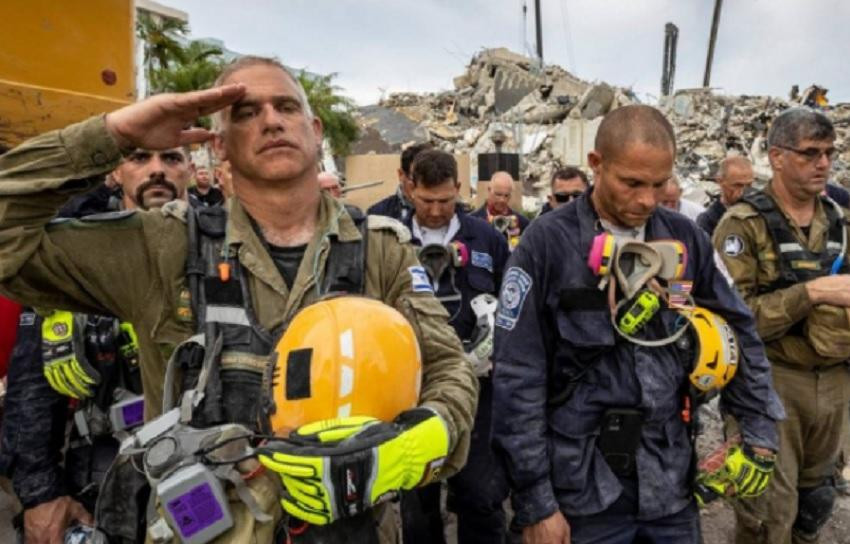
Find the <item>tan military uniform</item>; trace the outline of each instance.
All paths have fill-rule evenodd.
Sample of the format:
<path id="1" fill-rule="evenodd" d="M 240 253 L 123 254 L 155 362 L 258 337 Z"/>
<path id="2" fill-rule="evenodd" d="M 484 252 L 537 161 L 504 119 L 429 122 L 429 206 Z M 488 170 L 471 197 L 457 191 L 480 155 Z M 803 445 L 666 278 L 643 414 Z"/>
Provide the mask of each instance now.
<path id="1" fill-rule="evenodd" d="M 850 334 L 850 329 L 841 321 L 847 313 L 829 305 L 813 306 L 803 283 L 759 295 L 759 287 L 768 285 L 780 277 L 779 257 L 764 219 L 750 204 L 740 203 L 730 208 L 716 229 L 713 240 L 739 290 L 754 313 L 759 333 L 766 346 L 766 352 L 772 364 L 774 386 L 785 406 L 787 419 L 779 424 L 780 445 L 775 475 L 767 493 L 759 499 L 738 502 L 736 541 L 741 544 L 798 542 L 792 535 L 792 526 L 797 515 L 798 489 L 819 487 L 830 474 L 848 426 L 848 403 L 850 399 L 850 376 L 842 358 L 826 356 L 817 351 L 827 349 L 808 334 L 809 317 L 816 313 L 833 328 L 825 334 L 838 342 Z M 827 217 L 822 204 L 819 200 L 808 235 L 781 209 L 799 243 L 813 252 L 823 252 L 826 243 Z M 764 192 L 775 198 L 769 185 Z"/>
<path id="2" fill-rule="evenodd" d="M 139 336 L 146 416 L 148 420 L 161 412 L 165 364 L 174 347 L 194 332 L 185 273 L 187 247 L 186 204 L 175 202 L 156 212 L 120 212 L 111 217 L 47 224 L 70 196 L 92 188 L 121 161 L 120 153 L 101 117 L 38 136 L 0 158 L 0 292 L 29 305 L 111 315 L 133 323 Z M 419 265 L 406 230 L 400 224 L 369 220 L 365 293 L 397 308 L 412 322 L 422 349 L 424 374 L 420 402 L 440 413 L 450 433 L 450 456 L 441 475 L 448 478 L 464 464 L 477 400 L 477 381 L 441 304 L 428 292 L 414 292 L 409 267 Z M 290 292 L 237 199 L 232 200 L 227 228 L 227 240 L 238 248 L 238 259 L 245 270 L 256 316 L 265 330 L 273 330 L 318 297 L 317 284 L 327 258 L 331 236 L 347 242 L 362 236 L 339 201 L 323 195 L 320 205 L 316 235 L 308 246 Z M 280 516 L 276 488 L 267 477 L 251 480 L 262 506 Z M 243 542 L 232 533 L 257 534 L 257 542 L 271 542 L 271 527 L 243 528 L 224 533 L 216 542 Z M 233 514 L 251 525 L 252 516 Z M 244 510 L 240 502 L 233 509 Z"/>

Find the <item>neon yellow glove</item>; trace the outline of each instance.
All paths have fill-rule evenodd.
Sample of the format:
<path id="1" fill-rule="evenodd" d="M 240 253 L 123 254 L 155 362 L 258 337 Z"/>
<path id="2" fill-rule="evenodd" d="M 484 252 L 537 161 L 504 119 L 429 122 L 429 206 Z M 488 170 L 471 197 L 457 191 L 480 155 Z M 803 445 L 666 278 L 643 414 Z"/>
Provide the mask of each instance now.
<path id="1" fill-rule="evenodd" d="M 118 346 L 119 351 L 122 357 L 127 361 L 137 364 L 138 360 L 139 348 L 138 337 L 132 324 L 127 322 L 122 321 L 119 325 Z"/>
<path id="2" fill-rule="evenodd" d="M 711 500 L 711 491 L 719 496 L 724 497 L 731 494 L 739 498 L 747 499 L 762 495 L 767 488 L 773 473 L 775 461 L 775 455 L 766 456 L 757 454 L 746 445 L 742 447 L 734 446 L 729 449 L 722 467 L 715 472 L 700 474 L 697 479 L 696 494 L 698 504 L 702 506 Z"/>
<path id="3" fill-rule="evenodd" d="M 437 476 L 448 452 L 449 442 L 447 430 L 441 418 L 428 408 L 418 408 L 401 413 L 391 424 L 369 417 L 350 417 L 323 421 L 302 426 L 287 439 L 275 440 L 259 450 L 259 458 L 263 465 L 280 475 L 287 493 L 281 501 L 283 507 L 290 515 L 315 525 L 326 525 L 338 519 L 357 515 L 405 490 L 429 483 Z"/>
<path id="4" fill-rule="evenodd" d="M 44 319 L 42 326 L 42 336 L 43 372 L 51 387 L 61 394 L 77 399 L 91 397 L 94 393 L 94 387 L 100 383 L 101 379 L 100 373 L 88 363 L 84 356 L 77 357 L 74 339 L 74 318 L 72 313 L 63 311 L 57 311 Z"/>

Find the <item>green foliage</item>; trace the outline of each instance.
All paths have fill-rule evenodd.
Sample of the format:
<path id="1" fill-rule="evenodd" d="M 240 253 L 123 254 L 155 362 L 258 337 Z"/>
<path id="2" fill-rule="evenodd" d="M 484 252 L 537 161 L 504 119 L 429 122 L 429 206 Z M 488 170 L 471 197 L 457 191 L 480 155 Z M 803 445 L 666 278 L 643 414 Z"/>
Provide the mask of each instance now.
<path id="1" fill-rule="evenodd" d="M 320 118 L 324 127 L 324 134 L 330 144 L 333 154 L 337 156 L 344 156 L 348 154 L 351 145 L 357 138 L 359 134 L 359 129 L 353 114 L 356 109 L 354 102 L 350 99 L 340 94 L 341 88 L 333 83 L 333 79 L 337 77 L 336 73 L 320 76 L 310 76 L 302 71 L 297 77 L 304 88 L 306 95 L 315 115 Z"/>
<path id="2" fill-rule="evenodd" d="M 191 41 L 188 46 L 182 49 L 181 59 L 165 68 L 154 71 L 150 81 L 150 86 L 154 92 L 184 92 L 210 88 L 222 70 L 221 49 L 203 42 Z"/>
<path id="3" fill-rule="evenodd" d="M 140 12 L 137 20 L 136 27 L 137 37 L 144 42 L 144 59 L 147 78 L 149 82 L 153 80 L 155 71 L 167 69 L 172 62 L 183 60 L 183 48 L 177 38 L 187 35 L 189 29 L 187 24 L 179 20 L 168 18 L 153 18 L 148 12 Z"/>

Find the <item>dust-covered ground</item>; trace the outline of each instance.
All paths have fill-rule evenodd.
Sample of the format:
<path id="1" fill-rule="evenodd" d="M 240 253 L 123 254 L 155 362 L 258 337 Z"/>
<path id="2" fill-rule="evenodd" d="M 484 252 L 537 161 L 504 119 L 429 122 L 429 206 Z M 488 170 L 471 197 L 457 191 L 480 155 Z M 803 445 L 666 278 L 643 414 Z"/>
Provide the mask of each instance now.
<path id="1" fill-rule="evenodd" d="M 734 531 L 735 519 L 733 509 L 726 501 L 716 500 L 708 505 L 701 513 L 702 527 L 704 544 L 729 544 L 734 542 Z M 821 532 L 820 544 L 850 544 L 850 497 L 839 495 L 831 519 Z M 717 410 L 715 401 L 701 410 L 700 414 L 703 431 L 698 440 L 697 446 L 701 456 L 713 451 L 723 442 L 723 427 L 721 419 Z M 845 476 L 850 475 L 848 470 L 845 470 Z"/>

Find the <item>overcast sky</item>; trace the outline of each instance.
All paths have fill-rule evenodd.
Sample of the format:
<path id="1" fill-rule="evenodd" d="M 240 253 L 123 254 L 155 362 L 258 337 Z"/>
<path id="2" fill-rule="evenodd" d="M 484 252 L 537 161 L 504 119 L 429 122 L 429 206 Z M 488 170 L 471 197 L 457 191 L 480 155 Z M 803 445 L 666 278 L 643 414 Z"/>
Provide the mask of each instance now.
<path id="1" fill-rule="evenodd" d="M 221 38 L 229 49 L 244 53 L 278 56 L 285 64 L 319 73 L 338 72 L 338 84 L 361 105 L 375 103 L 385 91 L 438 91 L 452 88 L 452 77 L 462 74 L 474 52 L 486 47 L 534 48 L 534 0 L 528 0 L 526 43 L 523 47 L 522 0 L 240 0 L 159 0 L 165 4 L 188 12 L 192 36 Z M 630 87 L 642 95 L 659 94 L 665 22 L 673 22 L 679 29 L 675 88 L 701 87 L 714 0 L 542 0 L 544 62 L 558 64 L 580 77 Z M 765 94 L 786 97 L 793 83 L 803 88 L 815 82 L 829 89 L 830 102 L 850 101 L 850 0 L 725 0 L 723 6 L 710 84 L 729 94 Z"/>

